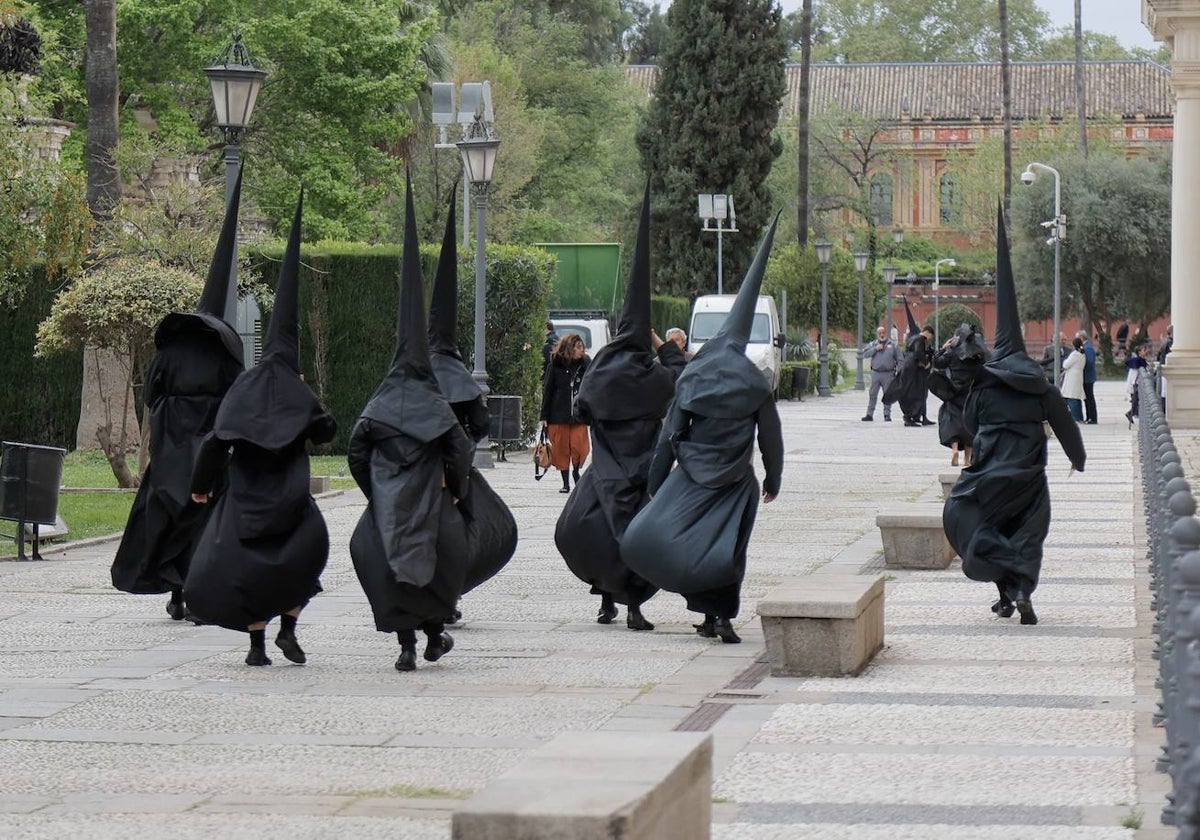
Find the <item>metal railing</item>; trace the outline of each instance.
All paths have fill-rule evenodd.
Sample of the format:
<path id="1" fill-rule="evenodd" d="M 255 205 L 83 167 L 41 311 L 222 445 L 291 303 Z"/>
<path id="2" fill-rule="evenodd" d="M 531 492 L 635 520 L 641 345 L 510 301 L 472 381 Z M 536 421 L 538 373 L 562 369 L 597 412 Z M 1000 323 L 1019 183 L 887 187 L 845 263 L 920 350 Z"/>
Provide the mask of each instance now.
<path id="1" fill-rule="evenodd" d="M 1166 742 L 1157 761 L 1157 769 L 1170 775 L 1172 784 L 1161 816 L 1162 824 L 1177 826 L 1179 840 L 1200 840 L 1200 519 L 1196 518 L 1197 505 L 1160 402 L 1156 376 L 1141 376 L 1139 384 L 1139 449 L 1147 531 L 1149 569 L 1156 638 L 1153 656 L 1160 663 L 1156 686 L 1162 693 L 1153 721 L 1165 729 Z"/>

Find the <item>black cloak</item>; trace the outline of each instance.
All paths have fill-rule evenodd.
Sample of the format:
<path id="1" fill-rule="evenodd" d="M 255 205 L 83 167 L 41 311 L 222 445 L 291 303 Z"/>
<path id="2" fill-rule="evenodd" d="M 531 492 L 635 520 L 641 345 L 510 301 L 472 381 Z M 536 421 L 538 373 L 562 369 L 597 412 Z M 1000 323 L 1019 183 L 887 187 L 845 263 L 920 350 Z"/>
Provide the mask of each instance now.
<path id="1" fill-rule="evenodd" d="M 883 402 L 887 405 L 898 403 L 906 420 L 919 420 L 925 417 L 929 373 L 933 353 L 926 338 L 920 331 L 905 297 L 904 302 L 909 327 L 904 358 L 901 362 L 898 372 L 883 394 Z"/>
<path id="2" fill-rule="evenodd" d="M 206 621 L 244 632 L 249 624 L 264 621 L 303 604 L 320 590 L 319 577 L 327 561 L 329 544 L 325 522 L 309 492 L 309 460 L 304 444 L 329 442 L 336 432 L 336 422 L 323 411 L 315 394 L 300 378 L 298 358 L 298 282 L 302 200 L 300 195 L 281 269 L 261 363 L 240 375 L 221 403 L 213 431 L 206 437 L 197 458 L 192 483 L 192 493 L 211 493 L 223 472 L 228 474 L 228 487 L 215 499 L 214 509 L 197 547 L 184 591 L 191 611 Z"/>
<path id="3" fill-rule="evenodd" d="M 156 353 L 147 374 L 144 396 L 149 416 L 152 460 L 144 473 L 111 569 L 113 585 L 120 590 L 136 594 L 159 593 L 182 589 L 195 543 L 210 513 L 208 506 L 193 503 L 189 497 L 193 465 L 204 437 L 211 431 L 221 400 L 243 368 L 241 339 L 228 322 L 236 313 L 226 311 L 232 258 L 234 254 L 241 185 L 240 173 L 224 217 L 220 234 L 196 313 L 169 313 L 157 327 L 155 337 Z"/>
<path id="4" fill-rule="evenodd" d="M 467 369 L 457 344 L 458 264 L 456 224 L 456 189 L 452 188 L 449 212 L 430 304 L 428 337 L 431 365 L 438 387 L 471 440 L 477 443 L 489 434 L 490 419 L 485 394 Z M 516 550 L 518 535 L 516 521 L 508 507 L 479 471 L 472 466 L 466 496 L 459 499 L 458 510 L 464 519 L 468 560 L 466 577 L 462 589 L 465 594 L 496 575 L 511 559 Z"/>
<path id="5" fill-rule="evenodd" d="M 783 461 L 782 431 L 768 381 L 744 353 L 777 219 L 765 235 L 722 328 L 688 364 L 677 383 L 676 396 L 654 456 L 647 484 L 652 498 L 632 520 L 621 543 L 621 556 L 632 570 L 660 588 L 683 594 L 691 610 L 730 619 L 738 614 L 747 548 L 757 510 L 759 489 L 751 462 L 756 428 L 766 475 L 763 489 L 772 494 L 779 493 Z"/>
<path id="6" fill-rule="evenodd" d="M 944 506 L 943 521 L 948 540 L 962 559 L 964 573 L 973 580 L 997 582 L 1014 600 L 1017 590 L 1032 594 L 1039 580 L 1043 545 L 1050 526 L 1051 508 L 1046 476 L 1047 438 L 1043 423 L 1048 422 L 1075 469 L 1083 471 L 1086 457 L 1081 434 L 1057 388 L 1047 383 L 1040 366 L 1025 353 L 1003 218 L 998 212 L 996 296 L 997 302 L 997 329 L 992 352 L 979 373 L 965 404 L 964 421 L 974 437 L 972 465 L 963 470 Z"/>
<path id="7" fill-rule="evenodd" d="M 348 460 L 351 473 L 369 501 L 351 538 L 350 552 L 358 578 L 371 605 L 377 630 L 384 632 L 407 631 L 451 617 L 465 581 L 468 561 L 464 519 L 455 502 L 468 496 L 472 446 L 446 398 L 441 394 L 431 364 L 424 310 L 424 296 L 411 187 L 406 189 L 406 221 L 397 322 L 397 343 L 389 371 L 362 412 L 351 437 Z"/>
<path id="8" fill-rule="evenodd" d="M 982 337 L 975 330 L 973 325 L 964 323 L 956 329 L 951 346 L 938 349 L 933 360 L 933 371 L 929 374 L 928 389 L 942 402 L 938 418 L 939 441 L 943 446 L 952 447 L 955 443 L 961 450 L 970 447 L 973 435 L 967 430 L 963 418 L 963 412 L 968 394 L 978 372 L 987 357 L 987 349 Z"/>
<path id="9" fill-rule="evenodd" d="M 675 381 L 686 363 L 682 352 L 674 342 L 664 342 L 657 353 L 652 349 L 650 315 L 649 188 L 647 184 L 632 264 L 616 336 L 596 353 L 581 382 L 577 402 L 580 419 L 592 428 L 592 464 L 579 480 L 556 523 L 555 542 L 569 569 L 597 594 L 609 594 L 615 602 L 638 606 L 654 595 L 657 588 L 630 570 L 621 557 L 620 542 L 629 523 L 647 500 L 647 481 L 655 446 L 665 414 L 675 394 Z"/>

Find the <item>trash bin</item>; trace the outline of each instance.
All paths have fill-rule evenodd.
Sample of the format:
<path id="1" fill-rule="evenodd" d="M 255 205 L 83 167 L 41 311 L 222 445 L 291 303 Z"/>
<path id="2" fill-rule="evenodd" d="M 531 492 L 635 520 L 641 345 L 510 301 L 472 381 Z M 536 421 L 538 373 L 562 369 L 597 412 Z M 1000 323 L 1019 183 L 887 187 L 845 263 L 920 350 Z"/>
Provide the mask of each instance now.
<path id="1" fill-rule="evenodd" d="M 499 444 L 499 460 L 505 461 L 505 443 L 521 440 L 521 425 L 522 397 L 514 395 L 488 395 L 487 400 L 490 422 L 489 437 L 491 441 Z"/>
<path id="2" fill-rule="evenodd" d="M 38 524 L 54 525 L 56 521 L 59 492 L 66 449 L 5 441 L 0 444 L 0 519 L 16 521 L 18 525 L 16 537 L 19 560 L 27 559 L 24 552 L 25 523 L 34 524 L 33 558 L 38 560 Z"/>

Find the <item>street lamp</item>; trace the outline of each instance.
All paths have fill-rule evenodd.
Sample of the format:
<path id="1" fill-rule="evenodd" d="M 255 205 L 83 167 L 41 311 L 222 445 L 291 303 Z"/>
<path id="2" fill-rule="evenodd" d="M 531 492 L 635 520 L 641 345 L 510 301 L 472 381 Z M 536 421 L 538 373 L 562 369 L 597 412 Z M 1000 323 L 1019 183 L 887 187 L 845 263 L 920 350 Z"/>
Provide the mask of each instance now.
<path id="1" fill-rule="evenodd" d="M 732 194 L 698 194 L 698 213 L 703 222 L 702 232 L 715 232 L 717 236 L 717 294 L 723 294 L 722 236 L 724 232 L 737 233 L 736 218 Z M 723 226 L 728 219 L 728 227 Z M 716 223 L 715 227 L 710 226 L 712 222 Z"/>
<path id="2" fill-rule="evenodd" d="M 952 267 L 956 266 L 956 261 L 952 258 L 945 258 L 935 261 L 935 273 L 933 285 L 933 289 L 935 296 L 934 326 L 935 330 L 935 350 L 941 348 L 940 337 L 940 314 L 939 293 L 940 277 L 939 273 L 940 265 L 946 264 Z"/>
<path id="3" fill-rule="evenodd" d="M 247 49 L 241 40 L 241 34 L 235 30 L 231 42 L 217 63 L 204 69 L 210 85 L 217 125 L 224 132 L 225 144 L 223 157 L 226 177 L 225 201 L 226 207 L 231 200 L 239 169 L 239 143 L 248 125 L 262 84 L 267 75 L 266 71 L 256 68 Z M 237 307 L 237 250 L 235 242 L 230 271 L 230 280 L 225 312 L 226 320 L 234 315 Z"/>
<path id="4" fill-rule="evenodd" d="M 1061 344 L 1059 338 L 1061 327 L 1060 281 L 1061 253 L 1061 242 L 1066 238 L 1066 217 L 1061 210 L 1061 175 L 1055 168 L 1038 162 L 1034 162 L 1029 164 L 1021 176 L 1021 182 L 1029 186 L 1035 181 L 1039 172 L 1053 175 L 1055 181 L 1054 220 L 1041 223 L 1051 234 L 1045 243 L 1053 245 L 1055 249 L 1054 266 L 1054 319 L 1052 340 L 1054 364 L 1054 381 L 1058 383 L 1061 370 Z"/>
<path id="5" fill-rule="evenodd" d="M 476 118 L 476 112 L 482 110 L 483 122 L 490 126 L 494 121 L 490 85 L 488 81 L 462 83 L 461 89 L 452 82 L 431 82 L 432 100 L 431 122 L 439 129 L 438 141 L 434 145 L 435 149 L 458 149 L 458 143 L 448 142 L 448 128 L 456 123 L 460 128 L 462 137 L 466 138 Z M 463 248 L 469 247 L 470 229 L 470 180 L 463 178 L 462 223 Z"/>
<path id="6" fill-rule="evenodd" d="M 891 291 L 892 287 L 895 282 L 898 271 L 897 267 L 893 265 L 887 265 L 882 269 L 886 290 L 887 332 L 887 337 L 890 341 L 893 328 L 892 311 L 892 302 Z"/>
<path id="7" fill-rule="evenodd" d="M 902 242 L 904 233 L 902 228 L 896 227 L 892 232 L 893 243 L 898 247 Z"/>
<path id="8" fill-rule="evenodd" d="M 474 369 L 472 375 L 485 397 L 489 392 L 486 369 L 485 300 L 486 282 L 485 225 L 487 193 L 491 180 L 500 141 L 494 137 L 490 127 L 484 120 L 484 110 L 481 102 L 477 107 L 474 120 L 457 146 L 461 154 L 464 174 L 475 195 L 475 236 L 476 240 L 475 275 Z M 494 466 L 488 437 L 484 435 L 477 444 L 473 465 L 478 468 L 490 468 Z"/>
<path id="9" fill-rule="evenodd" d="M 860 391 L 865 390 L 865 386 L 863 370 L 863 347 L 864 343 L 863 326 L 863 274 L 868 264 L 870 253 L 862 252 L 855 252 L 853 256 L 858 282 L 857 321 L 857 349 L 855 389 Z"/>
<path id="10" fill-rule="evenodd" d="M 827 321 L 827 270 L 833 247 L 831 243 L 823 242 L 815 245 L 816 252 L 821 266 L 820 325 L 819 348 L 819 368 L 818 395 L 822 397 L 830 397 L 831 393 L 828 363 Z"/>

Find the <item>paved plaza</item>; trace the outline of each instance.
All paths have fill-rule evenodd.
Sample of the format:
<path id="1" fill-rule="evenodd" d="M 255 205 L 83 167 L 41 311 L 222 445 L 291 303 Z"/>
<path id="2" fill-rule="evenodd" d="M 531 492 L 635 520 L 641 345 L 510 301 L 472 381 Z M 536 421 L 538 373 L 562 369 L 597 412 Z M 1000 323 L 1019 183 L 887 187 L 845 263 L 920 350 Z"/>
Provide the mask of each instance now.
<path id="1" fill-rule="evenodd" d="M 903 840 L 910 838 L 1088 840 L 1168 836 L 1155 828 L 1165 783 L 1145 770 L 1158 750 L 1158 734 L 1147 726 L 1154 701 L 1146 585 L 1132 434 L 1126 429 L 1120 383 L 1099 383 L 1100 426 L 1084 426 L 1088 472 L 1068 477 L 1068 461 L 1053 441 L 1049 467 L 1054 513 L 1034 628 L 991 616 L 994 588 L 965 580 L 957 562 L 944 572 L 894 572 L 887 582 L 885 648 L 859 678 L 784 679 L 767 676 L 754 602 L 788 577 L 880 567 L 876 511 L 890 503 L 940 499 L 937 475 L 951 468 L 934 429 L 861 421 L 866 394 L 851 392 L 779 405 L 787 447 L 782 496 L 761 510 L 751 547 L 738 646 L 697 638 L 681 598 L 661 592 L 643 610 L 658 630 L 642 633 L 594 623 L 598 600 L 567 571 L 552 542 L 562 498 L 556 477 L 535 483 L 527 455 L 501 465 L 488 477 L 514 510 L 522 534 L 516 557 L 502 574 L 465 598 L 452 654 L 405 675 L 395 671 L 396 639 L 376 632 L 346 548 L 365 501 L 356 491 L 322 501 L 333 544 L 322 593 L 304 613 L 298 632 L 310 664 L 294 667 L 268 643 L 272 668 L 244 667 L 246 635 L 168 620 L 162 597 L 135 597 L 112 590 L 108 572 L 116 542 L 67 550 L 39 563 L 0 563 L 0 836 L 8 838 L 373 838 L 446 840 L 455 805 L 558 732 L 708 730 L 715 737 L 714 837 L 720 840 Z"/>

